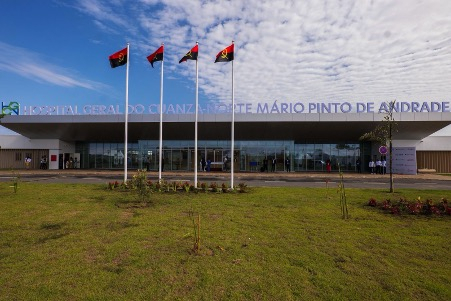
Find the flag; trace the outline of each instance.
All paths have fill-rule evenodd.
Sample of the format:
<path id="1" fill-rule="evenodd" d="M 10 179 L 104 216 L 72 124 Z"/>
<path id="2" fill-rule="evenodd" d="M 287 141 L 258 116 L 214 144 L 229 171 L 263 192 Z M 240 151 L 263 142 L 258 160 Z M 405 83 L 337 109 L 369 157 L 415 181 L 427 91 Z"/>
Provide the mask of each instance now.
<path id="1" fill-rule="evenodd" d="M 162 45 L 153 53 L 147 57 L 148 60 L 151 64 L 153 69 L 153 63 L 157 61 L 162 61 L 163 59 L 164 50 L 164 46 Z"/>
<path id="2" fill-rule="evenodd" d="M 128 60 L 127 57 L 127 48 L 125 48 L 109 56 L 109 61 L 112 68 L 114 68 L 126 64 Z"/>
<path id="3" fill-rule="evenodd" d="M 216 56 L 215 64 L 217 62 L 228 62 L 234 60 L 234 44 L 231 44 L 231 45 L 220 51 Z"/>
<path id="4" fill-rule="evenodd" d="M 179 63 L 187 61 L 188 59 L 191 60 L 197 60 L 198 54 L 198 45 L 196 45 L 187 53 L 185 55 L 179 62 Z"/>

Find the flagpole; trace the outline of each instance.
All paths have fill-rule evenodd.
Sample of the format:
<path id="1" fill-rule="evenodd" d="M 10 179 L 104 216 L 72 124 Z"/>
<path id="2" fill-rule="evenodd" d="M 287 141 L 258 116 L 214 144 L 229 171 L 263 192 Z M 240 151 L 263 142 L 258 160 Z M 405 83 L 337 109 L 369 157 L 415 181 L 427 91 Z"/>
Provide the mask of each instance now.
<path id="1" fill-rule="evenodd" d="M 124 183 L 128 182 L 127 181 L 127 177 L 128 151 L 128 91 L 129 75 L 130 55 L 129 47 L 129 43 L 127 43 L 127 51 L 126 82 L 126 87 L 125 108 L 125 123 L 124 154 Z"/>
<path id="2" fill-rule="evenodd" d="M 234 189 L 234 123 L 235 119 L 234 104 L 234 70 L 233 66 L 234 60 L 232 60 L 232 115 L 231 134 L 231 185 L 231 189 Z M 234 41 L 232 41 L 232 44 L 234 44 Z"/>
<path id="3" fill-rule="evenodd" d="M 194 168 L 195 172 L 194 177 L 194 187 L 197 188 L 198 180 L 198 129 L 198 57 L 196 60 L 196 77 L 195 106 L 195 143 Z M 196 45 L 198 45 L 198 42 L 196 42 Z"/>
<path id="4" fill-rule="evenodd" d="M 163 68 L 164 58 L 161 62 L 161 69 L 160 90 L 160 116 L 159 137 L 159 182 L 161 182 L 162 178 L 162 160 L 163 156 L 162 155 L 162 151 L 163 127 Z M 162 43 L 163 47 L 164 43 Z"/>

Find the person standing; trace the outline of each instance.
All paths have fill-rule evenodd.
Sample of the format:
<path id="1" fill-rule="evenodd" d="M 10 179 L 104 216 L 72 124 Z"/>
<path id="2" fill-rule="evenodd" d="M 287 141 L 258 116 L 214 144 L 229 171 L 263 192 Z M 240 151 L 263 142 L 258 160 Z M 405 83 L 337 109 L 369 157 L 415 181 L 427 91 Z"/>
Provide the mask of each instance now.
<path id="1" fill-rule="evenodd" d="M 204 157 L 202 157 L 201 161 L 201 165 L 202 171 L 205 171 L 206 167 L 206 162 Z"/>
<path id="2" fill-rule="evenodd" d="M 263 171 L 269 172 L 268 171 L 268 162 L 267 158 L 264 158 L 263 161 Z"/>
<path id="3" fill-rule="evenodd" d="M 150 159 L 149 155 L 146 159 L 146 171 L 150 171 L 150 167 L 151 161 L 150 163 Z"/>
<path id="4" fill-rule="evenodd" d="M 326 164 L 326 169 L 329 174 L 331 171 L 331 163 L 329 159 L 327 159 Z"/>
<path id="5" fill-rule="evenodd" d="M 377 159 L 375 164 L 376 166 L 376 173 L 378 174 L 382 174 L 382 161 L 379 159 Z"/>
<path id="6" fill-rule="evenodd" d="M 47 159 L 46 155 L 44 155 L 43 160 L 43 168 L 44 170 L 48 169 L 48 166 Z"/>
<path id="7" fill-rule="evenodd" d="M 276 170 L 276 165 L 277 161 L 275 157 L 272 159 L 272 172 L 275 172 Z"/>
<path id="8" fill-rule="evenodd" d="M 369 166 L 370 172 L 372 174 L 374 174 L 375 170 L 375 162 L 371 159 L 368 166 Z"/>
<path id="9" fill-rule="evenodd" d="M 223 162 L 223 171 L 227 171 L 228 169 L 228 163 L 229 159 L 228 161 L 228 156 L 225 156 Z"/>
<path id="10" fill-rule="evenodd" d="M 26 170 L 27 169 L 29 169 L 31 165 L 31 159 L 28 155 L 25 159 Z"/>
<path id="11" fill-rule="evenodd" d="M 286 167 L 286 171 L 289 172 L 290 172 L 290 160 L 288 157 L 285 162 Z"/>
<path id="12" fill-rule="evenodd" d="M 357 158 L 356 163 L 356 168 L 358 173 L 361 173 L 361 163 L 359 158 Z"/>

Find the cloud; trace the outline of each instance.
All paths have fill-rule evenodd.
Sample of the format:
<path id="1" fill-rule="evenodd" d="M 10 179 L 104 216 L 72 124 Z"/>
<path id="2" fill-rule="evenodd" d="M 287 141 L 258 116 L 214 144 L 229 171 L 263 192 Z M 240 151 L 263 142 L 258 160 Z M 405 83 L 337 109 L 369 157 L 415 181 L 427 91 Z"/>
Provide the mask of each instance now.
<path id="1" fill-rule="evenodd" d="M 118 1 L 109 1 L 109 3 L 102 3 L 101 1 L 93 0 L 79 0 L 77 8 L 82 12 L 92 16 L 93 17 L 98 20 L 109 22 L 119 26 L 127 28 L 129 25 L 126 20 L 125 16 L 122 16 L 114 12 L 111 8 L 111 6 L 115 6 L 122 5 L 122 2 Z"/>
<path id="2" fill-rule="evenodd" d="M 216 53 L 235 40 L 235 56 L 234 67 L 236 100 L 242 102 L 255 102 L 279 100 L 294 101 L 326 101 L 330 100 L 367 101 L 449 99 L 449 84 L 451 80 L 451 20 L 449 16 L 451 2 L 443 0 L 419 1 L 398 1 L 392 0 L 370 1 L 342 1 L 252 0 L 208 1 L 186 0 L 143 0 L 131 3 L 118 0 L 113 3 L 103 0 L 79 0 L 78 9 L 93 17 L 95 22 L 109 28 L 113 26 L 127 26 L 137 42 L 141 41 L 137 46 L 144 54 L 154 50 L 161 42 L 165 42 L 165 65 L 171 77 L 185 77 L 192 80 L 194 71 L 188 64 L 178 66 L 178 60 L 199 40 L 199 74 L 200 90 L 212 101 L 230 101 L 231 89 L 231 64 L 213 64 Z"/>
<path id="3" fill-rule="evenodd" d="M 69 71 L 57 66 L 51 64 L 45 61 L 40 55 L 25 49 L 0 42 L 0 52 L 3 54 L 0 57 L 0 70 L 4 70 L 30 79 L 39 82 L 44 82 L 55 85 L 65 87 L 79 87 L 92 90 L 103 89 L 107 87 L 101 83 L 77 77 L 75 78 L 71 76 L 74 72 Z"/>

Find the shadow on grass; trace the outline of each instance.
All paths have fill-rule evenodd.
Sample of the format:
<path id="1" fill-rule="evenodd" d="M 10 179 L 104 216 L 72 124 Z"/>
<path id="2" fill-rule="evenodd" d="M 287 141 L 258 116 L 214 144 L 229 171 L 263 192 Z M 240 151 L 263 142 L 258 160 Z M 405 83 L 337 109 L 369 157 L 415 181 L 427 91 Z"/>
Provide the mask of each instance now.
<path id="1" fill-rule="evenodd" d="M 63 237 L 68 235 L 70 233 L 67 231 L 61 231 L 65 223 L 57 223 L 45 222 L 41 224 L 40 229 L 40 230 L 44 230 L 45 235 L 37 240 L 37 243 L 41 244 L 46 242 L 50 240 L 55 240 Z"/>
<path id="2" fill-rule="evenodd" d="M 145 208 L 152 207 L 154 206 L 153 202 L 149 200 L 145 201 L 139 200 L 119 200 L 115 202 L 115 206 L 122 209 L 141 208 Z"/>

